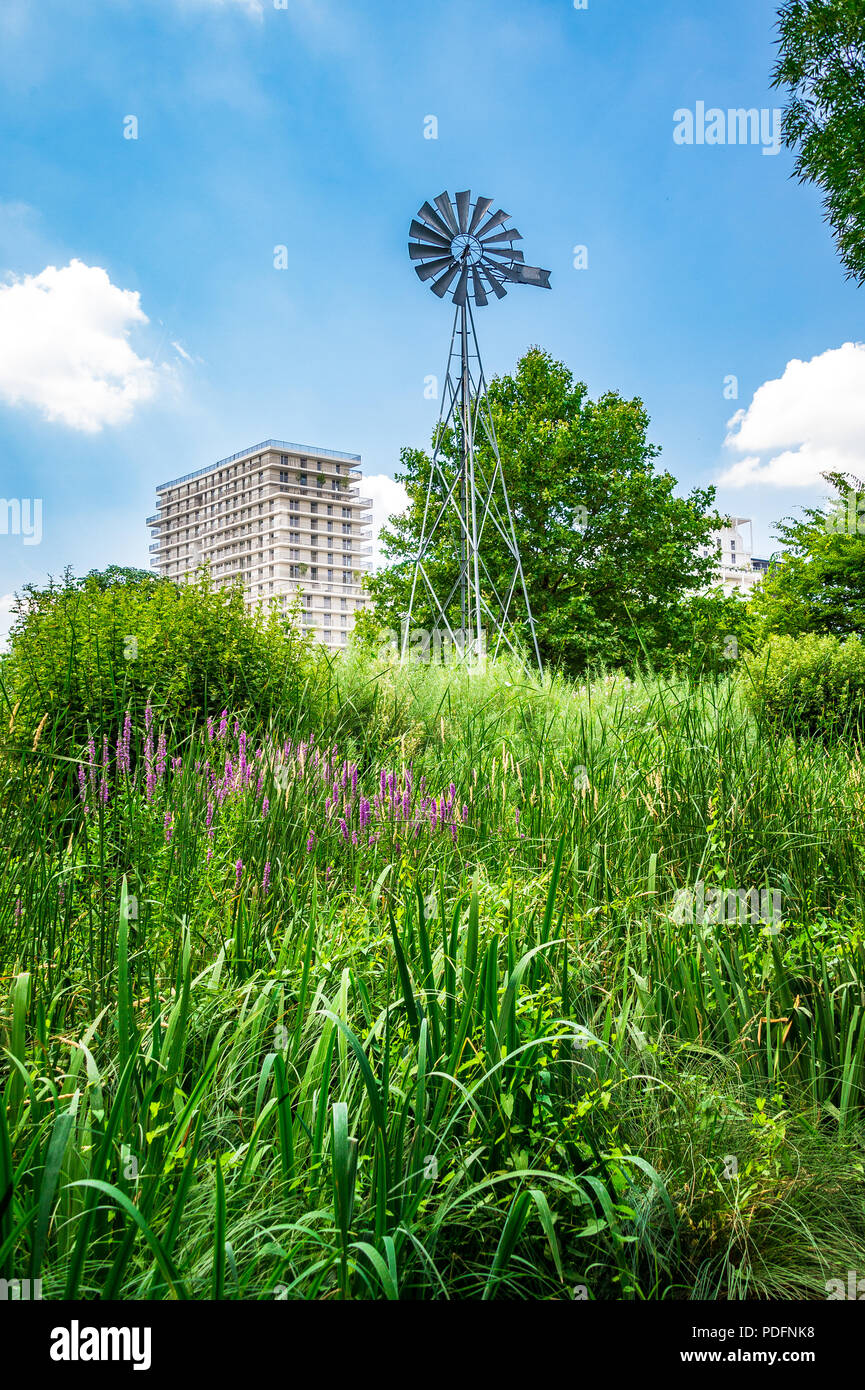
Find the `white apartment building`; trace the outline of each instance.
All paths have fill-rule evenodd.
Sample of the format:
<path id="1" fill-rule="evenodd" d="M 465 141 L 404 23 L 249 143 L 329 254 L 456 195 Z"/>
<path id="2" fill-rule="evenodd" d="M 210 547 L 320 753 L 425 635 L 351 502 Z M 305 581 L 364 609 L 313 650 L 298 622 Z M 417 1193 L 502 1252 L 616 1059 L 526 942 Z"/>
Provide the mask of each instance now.
<path id="1" fill-rule="evenodd" d="M 365 603 L 361 582 L 371 554 L 371 499 L 360 496 L 360 456 L 271 439 L 157 487 L 157 512 L 146 520 L 156 538 L 150 546 L 151 564 L 161 575 L 179 581 L 193 577 L 197 568 L 207 563 L 214 582 L 227 585 L 241 578 L 249 607 L 274 600 L 285 610 L 300 597 L 304 629 L 335 651 L 345 647 L 357 612 Z"/>
<path id="2" fill-rule="evenodd" d="M 753 556 L 753 524 L 750 518 L 730 517 L 730 525 L 714 533 L 713 537 L 718 549 L 718 572 L 709 587 L 714 588 L 721 586 L 725 595 L 736 594 L 746 597 L 769 568 L 769 561 Z"/>

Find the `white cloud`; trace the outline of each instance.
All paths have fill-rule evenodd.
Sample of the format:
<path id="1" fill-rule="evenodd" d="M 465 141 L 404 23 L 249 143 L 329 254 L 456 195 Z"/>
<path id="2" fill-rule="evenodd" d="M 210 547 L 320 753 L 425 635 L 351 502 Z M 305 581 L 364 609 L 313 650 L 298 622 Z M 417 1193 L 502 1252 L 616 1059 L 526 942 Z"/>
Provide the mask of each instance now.
<path id="1" fill-rule="evenodd" d="M 85 432 L 96 432 L 106 426 L 128 422 L 136 406 L 154 396 L 159 378 L 152 360 L 137 356 L 128 340 L 130 329 L 150 322 L 140 307 L 140 293 L 115 287 L 104 269 L 74 259 L 65 267 L 48 266 L 37 275 L 15 278 L 0 287 L 0 398 L 8 404 L 36 407 L 45 418 Z"/>
<path id="2" fill-rule="evenodd" d="M 767 381 L 757 390 L 748 409 L 738 411 L 729 422 L 725 448 L 742 456 L 731 463 L 718 480 L 719 484 L 734 487 L 758 485 L 781 487 L 810 487 L 822 484 L 821 473 L 829 471 L 861 473 L 865 432 L 865 344 L 848 342 L 836 349 L 830 349 L 807 362 L 791 359 L 780 378 Z"/>
<path id="3" fill-rule="evenodd" d="M 408 494 L 404 485 L 385 475 L 365 475 L 362 484 L 364 494 L 372 498 L 373 526 L 373 539 L 372 569 L 378 569 L 384 560 L 379 547 L 379 538 L 381 530 L 391 516 L 403 513 L 408 507 Z"/>

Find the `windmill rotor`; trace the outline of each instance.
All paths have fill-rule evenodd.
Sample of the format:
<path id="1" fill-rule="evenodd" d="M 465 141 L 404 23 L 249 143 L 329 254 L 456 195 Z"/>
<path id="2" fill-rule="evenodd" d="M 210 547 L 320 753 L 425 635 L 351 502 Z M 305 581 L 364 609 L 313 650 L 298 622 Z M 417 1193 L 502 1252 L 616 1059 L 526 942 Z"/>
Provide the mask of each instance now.
<path id="1" fill-rule="evenodd" d="M 431 289 L 440 299 L 449 294 L 458 307 L 470 300 L 478 307 L 486 307 L 490 294 L 500 299 L 507 295 L 506 284 L 530 284 L 549 289 L 549 271 L 525 265 L 523 253 L 513 245 L 524 238 L 514 226 L 507 226 L 511 216 L 500 208 L 490 215 L 493 199 L 479 196 L 473 203 L 470 190 L 455 193 L 453 200 L 448 192 L 443 192 L 431 202 L 424 203 L 410 225 L 408 250 L 418 276 L 423 281 L 432 281 Z"/>

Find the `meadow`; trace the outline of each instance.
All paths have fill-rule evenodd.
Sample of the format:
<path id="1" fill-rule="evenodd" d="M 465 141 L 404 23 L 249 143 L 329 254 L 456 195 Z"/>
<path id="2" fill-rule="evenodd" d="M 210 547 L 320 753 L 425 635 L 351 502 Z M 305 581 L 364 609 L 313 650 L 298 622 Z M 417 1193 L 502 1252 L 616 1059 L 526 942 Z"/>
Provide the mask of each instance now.
<path id="1" fill-rule="evenodd" d="M 602 677 L 582 685 L 492 662 L 483 674 L 435 667 L 395 667 L 359 653 L 318 665 L 305 690 L 267 720 L 238 707 L 176 729 L 155 708 L 76 748 L 38 730 L 21 755 L 2 757 L 0 882 L 4 1114 L 0 1138 L 0 1277 L 40 1279 L 47 1298 L 198 1299 L 816 1299 L 861 1262 L 865 1241 L 865 949 L 862 932 L 865 786 L 856 742 L 789 737 L 745 705 L 737 681 Z M 704 901 L 734 904 L 753 891 L 779 895 L 781 919 L 687 910 L 698 884 Z"/>

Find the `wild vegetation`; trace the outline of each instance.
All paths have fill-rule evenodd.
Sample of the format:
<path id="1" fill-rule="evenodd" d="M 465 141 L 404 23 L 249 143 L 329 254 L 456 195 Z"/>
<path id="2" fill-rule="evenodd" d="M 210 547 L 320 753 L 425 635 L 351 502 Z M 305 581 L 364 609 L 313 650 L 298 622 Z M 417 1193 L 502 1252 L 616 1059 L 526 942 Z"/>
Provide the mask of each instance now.
<path id="1" fill-rule="evenodd" d="M 580 685 L 499 663 L 480 673 L 379 663 L 361 652 L 333 662 L 296 648 L 284 701 L 176 715 L 169 700 L 132 713 L 91 705 L 89 735 L 75 745 L 57 723 L 21 729 L 9 687 L 3 747 L 0 967 L 3 977 L 4 1117 L 0 1140 L 0 1276 L 41 1278 L 47 1297 L 310 1299 L 825 1297 L 826 1280 L 846 1277 L 865 1245 L 862 776 L 854 734 L 816 741 L 766 720 L 746 680 L 601 676 Z M 780 894 L 781 915 L 716 909 L 751 891 Z"/>

